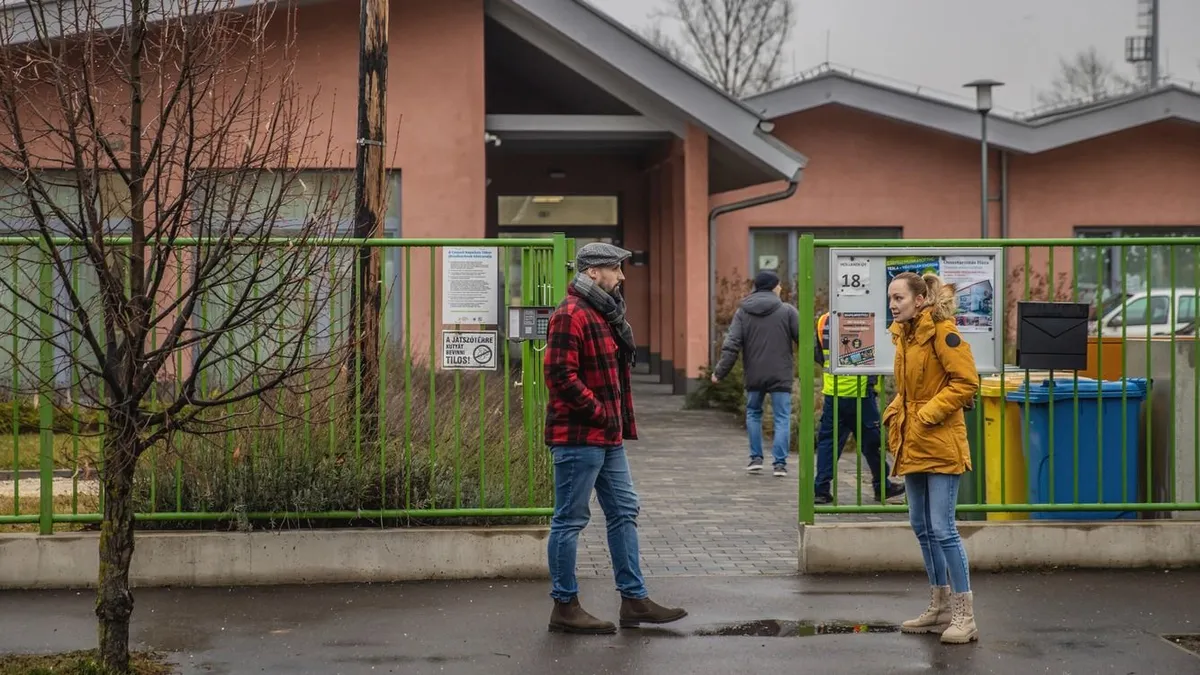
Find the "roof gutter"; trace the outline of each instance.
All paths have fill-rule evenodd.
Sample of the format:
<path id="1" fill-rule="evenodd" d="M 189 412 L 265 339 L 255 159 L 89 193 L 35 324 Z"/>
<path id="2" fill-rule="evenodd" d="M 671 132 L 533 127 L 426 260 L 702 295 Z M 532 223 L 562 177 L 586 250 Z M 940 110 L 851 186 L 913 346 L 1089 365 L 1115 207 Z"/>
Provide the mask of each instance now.
<path id="1" fill-rule="evenodd" d="M 717 344 L 716 325 L 717 301 L 716 256 L 717 237 L 716 232 L 716 222 L 719 217 L 726 214 L 788 199 L 796 193 L 800 179 L 799 171 L 788 182 L 787 187 L 781 191 L 758 196 L 718 206 L 710 210 L 708 222 L 709 247 L 708 254 L 709 288 L 709 335 L 710 367 L 715 367 L 719 348 Z"/>

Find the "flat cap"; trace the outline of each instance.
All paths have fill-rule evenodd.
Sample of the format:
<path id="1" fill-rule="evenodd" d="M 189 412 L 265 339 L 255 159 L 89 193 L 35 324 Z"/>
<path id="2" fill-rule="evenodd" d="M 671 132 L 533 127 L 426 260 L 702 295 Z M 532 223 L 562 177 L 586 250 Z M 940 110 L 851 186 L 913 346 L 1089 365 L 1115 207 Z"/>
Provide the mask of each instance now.
<path id="1" fill-rule="evenodd" d="M 576 253 L 576 270 L 581 271 L 595 267 L 616 267 L 632 256 L 631 252 L 622 248 L 602 242 L 594 242 L 581 247 Z"/>

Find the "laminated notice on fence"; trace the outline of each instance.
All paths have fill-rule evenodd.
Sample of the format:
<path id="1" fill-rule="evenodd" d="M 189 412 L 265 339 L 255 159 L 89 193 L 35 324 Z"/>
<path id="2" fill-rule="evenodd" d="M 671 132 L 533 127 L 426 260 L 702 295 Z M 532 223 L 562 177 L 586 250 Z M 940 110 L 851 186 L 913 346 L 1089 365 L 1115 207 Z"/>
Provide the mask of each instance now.
<path id="1" fill-rule="evenodd" d="M 492 247 L 443 247 L 442 252 L 442 325 L 466 324 L 475 325 L 498 325 L 499 278 L 498 250 Z"/>
<path id="2" fill-rule="evenodd" d="M 870 259 L 865 257 L 855 258 L 846 257 L 838 260 L 836 282 L 838 289 L 838 295 L 865 295 L 869 293 L 870 283 Z"/>
<path id="3" fill-rule="evenodd" d="M 495 370 L 497 363 L 497 331 L 457 331 L 443 330 L 442 335 L 443 340 L 442 355 L 442 368 L 452 370 Z"/>
<path id="4" fill-rule="evenodd" d="M 842 366 L 875 366 L 875 312 L 844 312 L 837 315 L 838 321 L 838 364 Z"/>
<path id="5" fill-rule="evenodd" d="M 831 372 L 838 375 L 891 375 L 896 349 L 889 329 L 894 320 L 888 296 L 889 285 L 899 274 L 910 273 L 920 275 L 935 274 L 952 287 L 957 301 L 957 310 L 954 320 L 962 342 L 969 343 L 979 374 L 998 373 L 1003 360 L 1003 277 L 1004 273 L 1003 250 L 997 247 L 905 247 L 900 241 L 895 248 L 829 248 L 830 285 L 828 294 L 831 337 Z"/>

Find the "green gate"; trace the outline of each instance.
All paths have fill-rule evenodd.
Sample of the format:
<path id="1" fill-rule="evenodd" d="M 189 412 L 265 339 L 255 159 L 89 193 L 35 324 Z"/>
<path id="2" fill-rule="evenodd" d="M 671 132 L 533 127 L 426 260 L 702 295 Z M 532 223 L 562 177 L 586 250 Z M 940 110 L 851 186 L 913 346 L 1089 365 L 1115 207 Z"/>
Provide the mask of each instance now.
<path id="1" fill-rule="evenodd" d="M 515 343 L 499 335 L 495 370 L 450 370 L 437 364 L 444 331 L 460 328 L 438 323 L 442 276 L 438 272 L 444 247 L 482 247 L 496 250 L 502 280 L 499 326 L 479 326 L 480 331 L 501 329 L 511 305 L 554 306 L 565 296 L 571 243 L 563 234 L 541 239 L 379 239 L 297 243 L 287 239 L 269 241 L 270 250 L 237 261 L 252 268 L 271 256 L 283 258 L 300 250 L 326 249 L 329 276 L 307 282 L 305 288 L 325 297 L 319 335 L 308 336 L 304 355 L 355 348 L 344 341 L 353 318 L 354 259 L 362 246 L 381 249 L 384 288 L 380 332 L 378 401 L 365 400 L 358 380 L 331 366 L 304 376 L 302 394 L 279 391 L 267 399 L 233 403 L 215 412 L 238 423 L 221 432 L 198 437 L 180 434 L 147 450 L 138 463 L 134 500 L 138 520 L 176 529 L 238 522 L 244 527 L 288 527 L 306 523 L 407 525 L 427 521 L 470 523 L 548 517 L 553 508 L 552 465 L 542 437 L 547 393 L 541 367 L 545 341 Z M 7 444 L 0 440 L 0 467 L 18 476 L 39 478 L 37 491 L 15 480 L 11 496 L 0 497 L 0 525 L 30 527 L 49 535 L 56 527 L 100 522 L 105 496 L 98 481 L 105 460 L 100 444 L 105 422 L 101 406 L 85 405 L 96 388 L 87 382 L 85 344 L 62 339 L 76 319 L 62 304 L 67 286 L 94 297 L 94 271 L 79 263 L 62 279 L 28 238 L 0 238 L 0 274 L 7 283 L 0 294 L 0 383 L 0 423 L 8 422 Z M 234 297 L 255 297 L 254 275 L 231 274 L 204 290 L 196 326 L 220 325 L 223 303 Z M 238 364 L 253 364 L 260 346 L 231 330 L 216 348 L 233 356 L 203 375 L 209 388 L 239 379 Z M 153 396 L 169 400 L 191 356 L 181 353 L 170 358 Z M 378 438 L 366 437 L 363 411 L 378 405 Z M 182 251 L 211 243 L 181 238 L 171 244 Z M 48 241 L 69 260 L 72 240 Z M 291 328 L 281 323 L 260 334 L 285 336 Z M 128 246 L 128 240 L 113 238 L 110 247 Z"/>

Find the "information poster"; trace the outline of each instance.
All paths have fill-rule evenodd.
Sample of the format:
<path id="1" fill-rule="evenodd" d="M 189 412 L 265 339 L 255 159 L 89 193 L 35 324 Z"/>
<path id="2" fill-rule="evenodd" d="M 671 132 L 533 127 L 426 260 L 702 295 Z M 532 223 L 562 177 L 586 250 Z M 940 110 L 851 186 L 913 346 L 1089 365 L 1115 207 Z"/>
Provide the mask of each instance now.
<path id="1" fill-rule="evenodd" d="M 991 258 L 974 256 L 944 257 L 941 262 L 941 277 L 946 283 L 954 285 L 957 296 L 958 311 L 956 322 L 960 332 L 990 332 L 994 324 L 994 314 L 993 309 L 995 288 L 993 288 L 994 262 Z"/>
<path id="2" fill-rule="evenodd" d="M 964 342 L 970 345 L 979 372 L 984 375 L 998 372 L 1003 361 L 1003 342 L 999 332 L 1004 327 L 999 314 L 1004 308 L 1003 250 L 995 247 L 961 247 L 933 248 L 896 246 L 887 248 L 830 248 L 829 255 L 830 368 L 835 375 L 890 375 L 896 350 L 889 329 L 894 321 L 887 298 L 889 286 L 899 274 L 908 273 L 919 275 L 936 274 L 953 288 L 957 306 L 955 321 Z"/>
<path id="3" fill-rule="evenodd" d="M 876 314 L 872 312 L 845 312 L 838 314 L 838 366 L 875 366 L 875 326 Z"/>
<path id="4" fill-rule="evenodd" d="M 499 279 L 498 250 L 493 247 L 444 247 L 442 265 L 442 325 L 497 325 L 499 321 L 499 294 L 498 287 Z"/>
<path id="5" fill-rule="evenodd" d="M 989 256 L 896 256 L 886 258 L 885 264 L 888 284 L 901 273 L 910 272 L 920 275 L 931 273 L 940 276 L 945 283 L 954 285 L 958 301 L 958 311 L 955 322 L 961 332 L 991 332 L 994 324 L 994 293 L 993 280 L 995 271 L 994 258 Z M 886 326 L 890 326 L 893 320 L 888 304 L 885 299 Z"/>
<path id="6" fill-rule="evenodd" d="M 839 260 L 836 282 L 839 295 L 865 295 L 869 293 L 870 279 L 870 258 L 844 258 Z"/>

